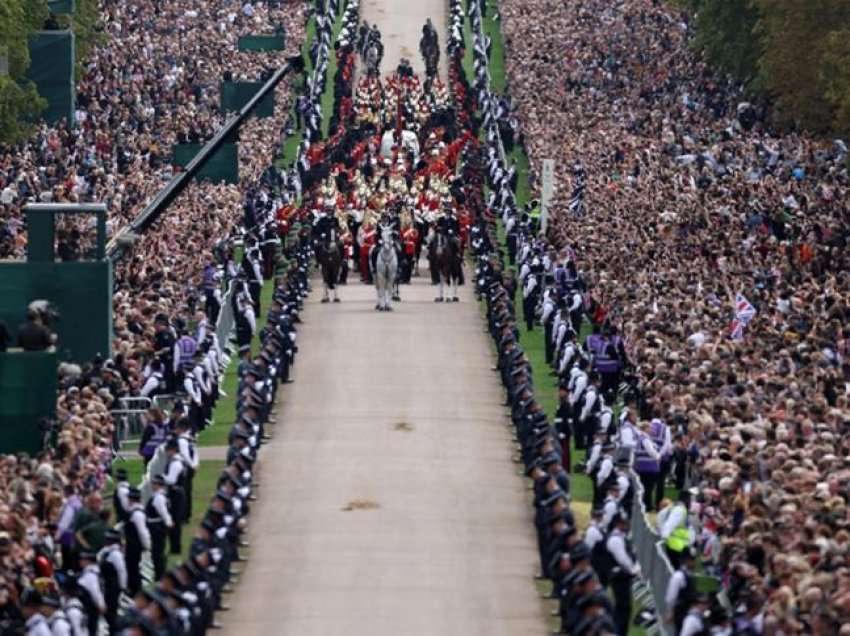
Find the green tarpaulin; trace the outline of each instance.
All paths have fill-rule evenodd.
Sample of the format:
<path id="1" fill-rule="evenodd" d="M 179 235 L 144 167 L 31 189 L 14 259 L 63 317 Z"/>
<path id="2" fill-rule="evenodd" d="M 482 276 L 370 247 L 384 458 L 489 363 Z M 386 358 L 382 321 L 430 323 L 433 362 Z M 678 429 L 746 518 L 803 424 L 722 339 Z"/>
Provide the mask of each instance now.
<path id="1" fill-rule="evenodd" d="M 73 32 L 67 31 L 43 31 L 32 34 L 29 39 L 29 48 L 31 63 L 26 77 L 34 82 L 40 95 L 47 100 L 48 105 L 42 117 L 47 121 L 54 124 L 64 118 L 73 125 L 75 108 L 74 49 L 75 42 Z"/>
<path id="2" fill-rule="evenodd" d="M 285 37 L 282 35 L 250 35 L 240 37 L 238 41 L 238 51 L 271 51 L 284 50 L 285 46 Z"/>
<path id="3" fill-rule="evenodd" d="M 218 183 L 238 183 L 238 145 L 234 143 L 224 143 L 219 147 L 194 177 L 200 180 L 208 180 Z M 202 148 L 203 144 L 178 144 L 173 147 L 173 163 L 182 167 L 186 167 Z"/>
<path id="4" fill-rule="evenodd" d="M 264 86 L 264 82 L 221 82 L 220 107 L 222 113 L 240 111 L 256 94 Z M 270 91 L 253 110 L 253 115 L 259 117 L 272 117 L 274 113 L 274 91 Z"/>

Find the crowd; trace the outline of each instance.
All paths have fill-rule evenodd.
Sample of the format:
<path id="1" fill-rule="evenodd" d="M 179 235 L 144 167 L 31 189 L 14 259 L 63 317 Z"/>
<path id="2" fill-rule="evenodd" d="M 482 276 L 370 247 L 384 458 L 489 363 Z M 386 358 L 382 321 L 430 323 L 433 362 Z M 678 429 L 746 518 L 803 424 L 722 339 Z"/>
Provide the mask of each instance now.
<path id="1" fill-rule="evenodd" d="M 226 80 L 257 80 L 280 64 L 280 53 L 237 52 L 238 36 L 255 33 L 286 32 L 289 53 L 297 52 L 304 33 L 304 2 L 288 0 L 198 3 L 192 0 L 169 0 L 165 2 L 102 2 L 99 20 L 99 43 L 83 64 L 77 84 L 75 121 L 39 125 L 30 140 L 0 150 L 0 257 L 20 257 L 25 253 L 26 237 L 21 208 L 26 202 L 99 201 L 109 205 L 108 234 L 112 234 L 132 219 L 172 175 L 171 157 L 173 144 L 206 141 L 224 121 L 219 109 L 219 82 Z M 77 228 L 85 237 L 92 227 Z"/>
<path id="2" fill-rule="evenodd" d="M 537 188 L 543 159 L 554 159 L 557 177 L 547 237 L 539 237 L 513 202 L 509 165 L 494 167 L 498 179 L 491 202 L 511 227 L 508 245 L 518 264 L 528 325 L 542 324 L 550 338 L 558 317 L 588 319 L 594 331 L 582 347 L 580 339 L 571 346 L 585 352 L 559 366 L 574 439 L 592 447 L 586 418 L 575 412 L 579 377 L 600 396 L 592 408 L 625 406 L 610 428 L 622 447 L 624 432 L 634 467 L 646 485 L 644 502 L 648 510 L 665 503 L 648 493 L 665 483 L 663 469 L 677 453 L 690 473 L 674 476 L 684 491 L 676 505 L 662 505 L 660 535 L 676 571 L 669 593 L 674 602 L 692 575 L 689 552 L 696 552 L 700 570 L 717 576 L 734 613 L 725 629 L 742 634 L 850 633 L 850 553 L 847 549 L 850 471 L 845 436 L 850 420 L 846 383 L 850 375 L 847 328 L 847 145 L 774 131 L 735 86 L 713 72 L 688 48 L 689 18 L 667 3 L 582 1 L 565 4 L 503 0 L 499 15 L 505 36 L 509 98 L 490 102 L 502 130 L 518 124 Z M 562 361 L 565 338 L 548 343 L 557 362 Z M 671 621 L 684 631 L 681 609 Z"/>
<path id="3" fill-rule="evenodd" d="M 297 196 L 298 178 L 273 167 L 283 129 L 291 129 L 287 86 L 277 89 L 275 118 L 249 120 L 240 130 L 240 185 L 192 184 L 140 240 L 115 272 L 113 357 L 83 365 L 61 364 L 57 419 L 45 432 L 55 442 L 37 456 L 13 455 L 2 457 L 3 495 L 0 499 L 0 552 L 3 559 L 0 612 L 3 633 L 87 633 L 76 623 L 103 619 L 116 634 L 120 590 L 129 597 L 138 590 L 142 550 L 150 550 L 158 587 L 137 602 L 127 633 L 203 633 L 226 580 L 225 570 L 212 562 L 234 557 L 237 522 L 244 516 L 252 462 L 278 381 L 287 381 L 297 307 L 305 291 L 308 250 L 298 222 L 293 223 L 282 247 L 275 212 Z M 224 79 L 257 79 L 299 48 L 309 8 L 302 2 L 221 2 L 200 11 L 194 2 L 177 1 L 129 5 L 107 2 L 103 7 L 104 43 L 96 49 L 80 83 L 76 130 L 43 127 L 29 143 L 5 150 L 1 161 L 3 255 L 21 256 L 26 246 L 19 208 L 27 201 L 107 200 L 112 232 L 134 216 L 170 175 L 169 156 L 172 142 L 203 141 L 219 126 L 218 82 Z M 214 328 L 227 285 L 232 285 L 241 385 L 228 463 L 204 526 L 191 545 L 192 560 L 165 574 L 165 527 L 172 552 L 181 550 L 179 527 L 191 514 L 191 474 L 198 465 L 190 441 L 210 420 L 228 356 L 227 343 L 218 342 Z M 176 392 L 186 397 L 167 412 L 154 408 L 147 413 L 146 440 L 139 449 L 151 469 L 161 470 L 141 494 L 114 473 L 115 501 L 104 507 L 101 494 L 108 484 L 117 424 L 110 415 L 120 397 Z M 288 51 L 260 54 L 236 53 L 237 35 L 267 31 L 287 32 Z M 277 275 L 278 287 L 262 332 L 263 350 L 255 357 L 249 344 L 259 327 L 261 281 Z M 234 242 L 243 244 L 240 260 Z"/>

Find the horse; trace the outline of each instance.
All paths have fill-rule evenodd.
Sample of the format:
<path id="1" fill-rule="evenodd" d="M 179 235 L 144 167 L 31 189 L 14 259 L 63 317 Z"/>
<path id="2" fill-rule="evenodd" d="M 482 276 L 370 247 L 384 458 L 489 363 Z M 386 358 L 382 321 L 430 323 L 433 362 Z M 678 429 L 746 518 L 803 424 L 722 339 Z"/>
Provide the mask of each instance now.
<path id="1" fill-rule="evenodd" d="M 457 291 L 458 284 L 462 279 L 462 262 L 459 242 L 456 238 L 447 236 L 443 231 L 438 230 L 433 233 L 429 241 L 429 263 L 432 271 L 437 273 L 439 277 L 440 294 L 434 302 L 442 302 L 446 300 L 450 302 L 459 302 Z M 453 285 L 453 292 L 451 298 L 444 298 L 444 286 Z"/>
<path id="2" fill-rule="evenodd" d="M 380 247 L 375 247 L 376 255 L 373 265 L 373 278 L 375 282 L 377 294 L 377 303 L 375 309 L 379 311 L 393 311 L 390 302 L 391 298 L 398 299 L 396 287 L 399 265 L 392 228 L 388 226 L 381 226 L 381 242 Z"/>
<path id="3" fill-rule="evenodd" d="M 317 257 L 321 267 L 324 286 L 324 295 L 321 302 L 326 303 L 330 302 L 329 293 L 331 289 L 333 293 L 333 302 L 340 302 L 337 292 L 337 284 L 339 280 L 342 263 L 342 243 L 335 227 L 329 230 L 328 236 L 319 243 Z"/>
<path id="4" fill-rule="evenodd" d="M 417 231 L 417 240 L 415 246 L 415 251 L 413 269 L 413 274 L 411 275 L 418 277 L 420 274 L 419 263 L 423 246 L 428 232 L 428 225 L 426 221 L 420 217 L 415 217 L 414 226 Z"/>

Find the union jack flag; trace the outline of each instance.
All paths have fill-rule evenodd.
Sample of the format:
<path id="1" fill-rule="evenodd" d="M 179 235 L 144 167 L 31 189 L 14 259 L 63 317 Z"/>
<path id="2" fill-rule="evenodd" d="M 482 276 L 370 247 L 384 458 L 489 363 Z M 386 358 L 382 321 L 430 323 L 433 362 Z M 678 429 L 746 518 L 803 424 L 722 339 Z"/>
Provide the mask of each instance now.
<path id="1" fill-rule="evenodd" d="M 745 328 L 757 313 L 755 307 L 745 298 L 743 294 L 737 293 L 735 300 L 735 317 L 730 326 L 730 338 L 733 340 L 742 340 Z"/>

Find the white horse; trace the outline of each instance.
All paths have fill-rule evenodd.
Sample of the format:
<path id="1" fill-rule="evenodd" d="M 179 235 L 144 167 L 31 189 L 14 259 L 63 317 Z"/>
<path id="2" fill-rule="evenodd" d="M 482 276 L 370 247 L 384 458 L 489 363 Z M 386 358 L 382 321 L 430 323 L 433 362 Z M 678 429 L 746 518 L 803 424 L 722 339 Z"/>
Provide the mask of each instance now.
<path id="1" fill-rule="evenodd" d="M 392 228 L 382 225 L 381 232 L 381 245 L 378 251 L 373 274 L 377 292 L 377 298 L 376 311 L 393 311 L 390 303 L 393 292 L 398 271 L 398 260 L 394 245 Z"/>

